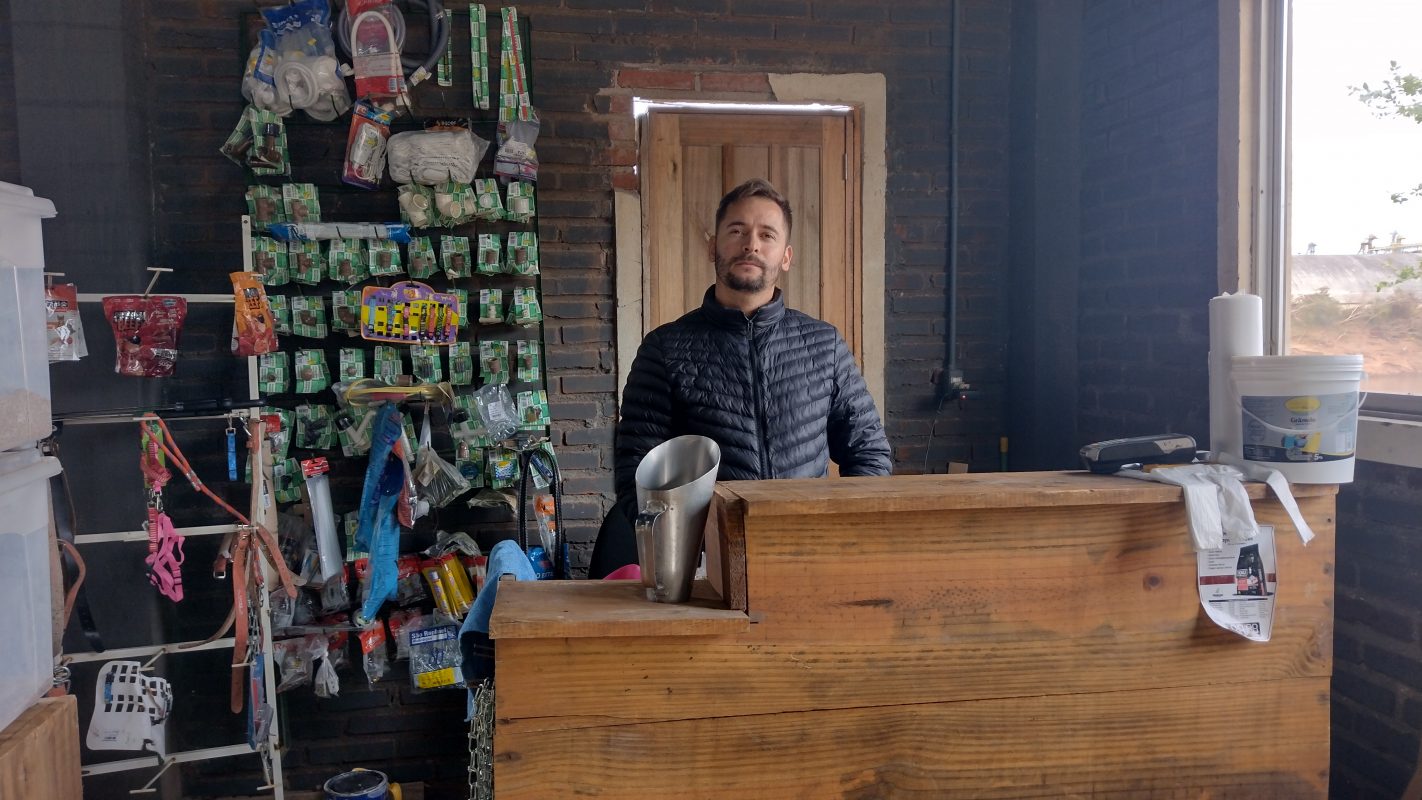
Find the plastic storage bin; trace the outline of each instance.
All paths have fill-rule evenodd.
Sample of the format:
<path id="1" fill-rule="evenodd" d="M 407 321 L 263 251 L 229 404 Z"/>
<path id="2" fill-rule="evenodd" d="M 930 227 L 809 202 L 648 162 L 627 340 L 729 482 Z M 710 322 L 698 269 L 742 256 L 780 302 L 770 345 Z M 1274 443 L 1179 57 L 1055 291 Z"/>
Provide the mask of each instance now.
<path id="1" fill-rule="evenodd" d="M 5 343 L 0 349 L 0 451 L 30 445 L 49 434 L 51 409 L 46 338 L 43 281 L 44 256 L 41 225 L 43 219 L 54 217 L 56 212 L 52 201 L 34 197 L 28 188 L 0 182 L 0 342 Z"/>
<path id="2" fill-rule="evenodd" d="M 53 680 L 52 636 L 51 632 L 49 500 L 47 480 L 61 470 L 57 459 L 42 456 L 34 450 L 0 454 L 0 609 L 0 691 L 0 730 L 7 726 L 49 689 Z"/>

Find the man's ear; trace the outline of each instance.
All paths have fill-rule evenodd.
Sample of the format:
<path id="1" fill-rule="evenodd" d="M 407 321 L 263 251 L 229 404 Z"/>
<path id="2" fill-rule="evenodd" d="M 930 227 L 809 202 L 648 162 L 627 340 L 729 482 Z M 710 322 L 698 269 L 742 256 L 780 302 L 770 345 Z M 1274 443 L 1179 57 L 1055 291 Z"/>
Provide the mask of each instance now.
<path id="1" fill-rule="evenodd" d="M 782 262 L 781 269 L 782 272 L 789 272 L 793 258 L 793 247 L 787 244 Z"/>
<path id="2" fill-rule="evenodd" d="M 706 238 L 707 254 L 710 261 L 714 264 L 717 259 L 716 238 L 714 234 L 708 234 L 704 234 Z"/>

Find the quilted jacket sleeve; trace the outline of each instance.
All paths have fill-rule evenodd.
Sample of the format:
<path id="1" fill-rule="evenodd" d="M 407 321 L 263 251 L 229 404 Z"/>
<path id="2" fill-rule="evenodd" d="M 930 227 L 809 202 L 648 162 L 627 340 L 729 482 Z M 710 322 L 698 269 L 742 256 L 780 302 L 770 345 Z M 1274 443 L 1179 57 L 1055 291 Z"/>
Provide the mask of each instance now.
<path id="1" fill-rule="evenodd" d="M 840 338 L 835 344 L 835 390 L 827 428 L 830 458 L 840 467 L 840 474 L 846 476 L 866 476 L 889 475 L 892 469 L 891 450 L 875 404 L 845 342 Z"/>
<path id="2" fill-rule="evenodd" d="M 635 472 L 643 457 L 655 446 L 671 438 L 672 410 L 671 386 L 666 369 L 660 337 L 654 332 L 641 343 L 632 364 L 622 398 L 615 445 L 615 486 L 618 499 L 632 495 L 635 490 Z"/>

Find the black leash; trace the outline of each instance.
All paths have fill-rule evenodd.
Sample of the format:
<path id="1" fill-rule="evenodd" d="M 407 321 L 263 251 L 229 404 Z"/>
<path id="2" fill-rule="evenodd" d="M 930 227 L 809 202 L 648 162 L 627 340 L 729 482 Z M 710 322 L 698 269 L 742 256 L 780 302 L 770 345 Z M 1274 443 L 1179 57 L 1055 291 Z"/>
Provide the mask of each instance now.
<path id="1" fill-rule="evenodd" d="M 69 488 L 66 471 L 62 470 L 49 480 L 57 536 L 74 547 L 77 522 L 77 514 Z M 93 616 L 86 585 L 80 584 L 75 598 L 74 611 L 83 633 L 93 652 L 103 652 L 105 648 Z M 74 585 L 79 575 L 79 567 L 67 548 L 60 548 L 62 569 L 66 591 Z M 41 449 L 46 455 L 58 458 L 60 451 L 58 439 L 63 425 L 56 425 L 54 432 L 49 438 L 41 442 Z"/>

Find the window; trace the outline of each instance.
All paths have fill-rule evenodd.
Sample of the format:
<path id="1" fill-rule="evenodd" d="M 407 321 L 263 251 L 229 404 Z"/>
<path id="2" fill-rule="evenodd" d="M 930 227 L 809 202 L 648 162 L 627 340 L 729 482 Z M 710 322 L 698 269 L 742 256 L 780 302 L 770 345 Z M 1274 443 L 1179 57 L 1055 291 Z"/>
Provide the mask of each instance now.
<path id="1" fill-rule="evenodd" d="M 1286 10 L 1292 45 L 1283 48 L 1289 112 L 1283 149 L 1288 153 L 1288 215 L 1285 240 L 1288 311 L 1283 329 L 1287 352 L 1295 354 L 1361 353 L 1365 356 L 1367 409 L 1382 414 L 1422 415 L 1422 187 L 1422 92 L 1407 82 L 1422 79 L 1422 54 L 1416 34 L 1422 27 L 1422 4 L 1414 0 L 1294 0 Z"/>

